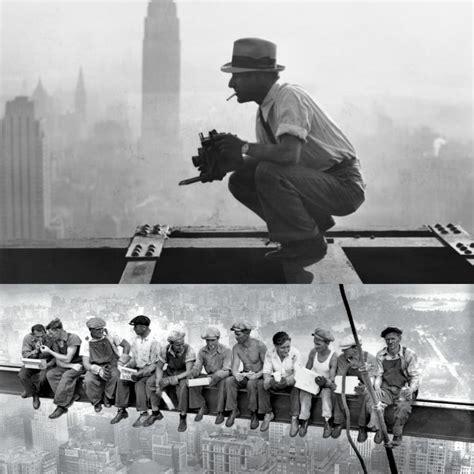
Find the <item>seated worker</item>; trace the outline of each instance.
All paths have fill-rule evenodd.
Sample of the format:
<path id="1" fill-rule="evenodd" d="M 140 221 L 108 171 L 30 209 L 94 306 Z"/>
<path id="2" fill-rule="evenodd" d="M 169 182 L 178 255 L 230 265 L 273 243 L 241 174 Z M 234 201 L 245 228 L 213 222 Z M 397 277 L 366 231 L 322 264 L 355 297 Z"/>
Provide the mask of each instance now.
<path id="1" fill-rule="evenodd" d="M 267 225 L 270 239 L 281 244 L 280 250 L 267 253 L 266 258 L 277 260 L 298 260 L 305 266 L 323 258 L 327 250 L 324 233 L 335 224 L 332 216 L 344 216 L 355 212 L 364 201 L 364 185 L 356 152 L 348 139 L 333 121 L 303 88 L 290 84 L 278 82 L 279 74 L 285 68 L 276 62 L 276 44 L 257 38 L 243 38 L 234 41 L 232 61 L 221 67 L 221 71 L 232 74 L 228 86 L 234 90 L 239 103 L 255 102 L 259 105 L 256 120 L 257 143 L 250 143 L 230 134 L 217 137 L 217 146 L 222 158 L 222 171 L 236 170 L 229 178 L 229 188 L 234 197 L 264 220 Z"/>
<path id="2" fill-rule="evenodd" d="M 53 341 L 47 336 L 45 327 L 40 324 L 35 324 L 31 329 L 30 333 L 24 336 L 22 344 L 22 358 L 37 359 L 44 359 L 45 368 L 41 369 L 34 369 L 22 367 L 18 375 L 24 389 L 20 397 L 24 398 L 33 397 L 33 405 L 34 409 L 40 408 L 40 399 L 39 395 L 41 386 L 46 382 L 46 370 L 53 366 L 55 362 L 51 355 L 42 353 L 40 347 L 43 345 L 51 347 Z"/>
<path id="3" fill-rule="evenodd" d="M 303 365 L 302 357 L 299 351 L 291 345 L 291 337 L 284 331 L 275 333 L 272 339 L 274 348 L 266 352 L 263 369 L 263 380 L 258 380 L 258 389 L 259 413 L 265 414 L 260 430 L 263 431 L 268 431 L 270 421 L 274 418 L 273 410 L 270 401 L 270 391 L 283 392 L 290 393 L 290 411 L 291 421 L 290 436 L 295 437 L 299 429 L 298 417 L 300 410 L 299 395 L 299 391 L 295 386 L 295 371 Z"/>
<path id="4" fill-rule="evenodd" d="M 320 395 L 322 402 L 322 415 L 325 421 L 323 437 L 327 438 L 331 436 L 332 428 L 329 422 L 332 416 L 332 391 L 334 388 L 334 380 L 336 372 L 337 362 L 337 353 L 329 348 L 329 344 L 334 341 L 334 337 L 330 331 L 320 328 L 316 328 L 312 334 L 314 338 L 314 348 L 310 351 L 307 363 L 306 368 L 313 371 L 317 374 L 316 381 L 320 388 Z M 300 389 L 300 402 L 301 406 L 299 419 L 301 425 L 299 430 L 299 434 L 302 438 L 306 435 L 310 417 L 313 394 Z"/>
<path id="5" fill-rule="evenodd" d="M 66 413 L 75 400 L 79 400 L 79 395 L 75 393 L 77 381 L 84 372 L 82 364 L 82 359 L 79 354 L 79 350 L 81 345 L 81 339 L 75 334 L 69 333 L 63 329 L 63 325 L 60 319 L 54 319 L 48 324 L 46 328 L 50 336 L 53 340 L 52 349 L 43 344 L 40 349 L 43 354 L 52 356 L 55 360 L 56 366 L 47 371 L 46 376 L 49 383 L 54 393 L 54 401 L 56 408 L 48 417 L 52 419 L 57 418 Z"/>
<path id="6" fill-rule="evenodd" d="M 388 327 L 381 332 L 381 337 L 385 339 L 386 346 L 376 354 L 377 365 L 374 386 L 377 397 L 383 408 L 395 404 L 394 413 L 395 421 L 392 429 L 393 433 L 393 445 L 399 445 L 402 441 L 403 428 L 407 421 L 412 410 L 412 404 L 418 392 L 420 375 L 417 356 L 414 351 L 401 345 L 402 330 L 396 327 Z M 366 393 L 366 406 L 371 415 L 369 426 L 377 429 L 374 442 L 380 444 L 383 440 L 383 434 L 370 397 Z M 367 440 L 367 416 L 361 419 L 359 442 Z"/>
<path id="7" fill-rule="evenodd" d="M 88 320 L 86 324 L 90 332 L 91 338 L 86 338 L 86 341 L 81 345 L 80 354 L 82 358 L 84 368 L 87 370 L 84 381 L 85 391 L 95 410 L 98 414 L 102 409 L 102 403 L 107 407 L 111 407 L 114 398 L 116 387 L 120 374 L 117 366 L 119 361 L 123 364 L 129 361 L 130 344 L 124 339 L 114 334 L 108 333 L 104 319 L 94 317 Z M 121 356 L 118 347 L 123 347 L 123 353 Z"/>
<path id="8" fill-rule="evenodd" d="M 215 424 L 220 424 L 224 421 L 225 393 L 225 378 L 230 375 L 232 359 L 232 354 L 231 349 L 219 342 L 220 336 L 220 332 L 218 328 L 208 326 L 202 333 L 200 337 L 206 341 L 206 345 L 200 349 L 193 367 L 191 377 L 200 377 L 203 367 L 207 375 L 211 377 L 210 387 L 217 387 L 217 414 Z M 199 409 L 194 421 L 201 421 L 204 414 L 208 413 L 208 408 L 202 393 L 202 387 L 189 387 L 189 409 Z"/>
<path id="9" fill-rule="evenodd" d="M 115 424 L 128 417 L 127 407 L 129 406 L 130 389 L 133 385 L 135 391 L 136 405 L 136 409 L 140 414 L 138 418 L 131 426 L 139 428 L 148 417 L 148 402 L 151 397 L 146 385 L 149 379 L 154 373 L 159 359 L 160 343 L 150 328 L 151 321 L 146 315 L 138 315 L 129 322 L 136 336 L 131 340 L 130 359 L 126 367 L 136 369 L 137 373 L 133 380 L 126 380 L 118 379 L 115 397 L 115 405 L 118 409 L 117 415 L 111 420 L 111 424 Z"/>
<path id="10" fill-rule="evenodd" d="M 237 401 L 238 389 L 246 388 L 248 397 L 248 408 L 251 414 L 250 429 L 256 429 L 259 425 L 259 421 L 257 416 L 258 404 L 258 396 L 257 383 L 263 374 L 263 365 L 267 349 L 265 344 L 261 341 L 250 337 L 251 329 L 250 323 L 246 321 L 241 321 L 233 324 L 230 330 L 234 332 L 237 342 L 232 349 L 232 363 L 231 376 L 225 379 L 226 387 L 226 410 L 231 412 L 226 422 L 226 427 L 231 427 L 240 413 L 238 409 Z M 239 371 L 241 362 L 243 366 L 243 372 Z"/>
<path id="11" fill-rule="evenodd" d="M 178 330 L 174 330 L 168 336 L 167 340 L 169 344 L 162 347 L 160 353 L 155 374 L 150 379 L 148 383 L 151 393 L 150 397 L 152 409 L 152 414 L 144 421 L 144 426 L 151 426 L 156 420 L 160 420 L 163 416 L 159 410 L 159 405 L 163 391 L 177 400 L 177 405 L 180 415 L 180 421 L 178 427 L 178 432 L 184 432 L 187 428 L 188 395 L 187 378 L 191 375 L 196 357 L 194 349 L 185 342 L 185 332 Z M 164 370 L 165 363 L 168 367 Z"/>
<path id="12" fill-rule="evenodd" d="M 359 380 L 359 386 L 355 389 L 357 396 L 355 403 L 358 407 L 362 407 L 364 402 L 366 389 L 361 374 L 360 368 L 365 368 L 368 372 L 369 377 L 375 375 L 376 360 L 374 356 L 363 350 L 363 362 L 361 364 L 358 350 L 353 336 L 351 333 L 340 342 L 339 347 L 342 352 L 337 359 L 336 375 L 356 376 Z M 333 396 L 332 400 L 333 406 L 333 425 L 331 435 L 334 438 L 338 438 L 346 425 L 346 417 L 341 394 L 333 392 Z M 359 418 L 365 417 L 365 409 L 359 411 Z M 362 344 L 362 341 L 359 337 L 359 343 Z"/>

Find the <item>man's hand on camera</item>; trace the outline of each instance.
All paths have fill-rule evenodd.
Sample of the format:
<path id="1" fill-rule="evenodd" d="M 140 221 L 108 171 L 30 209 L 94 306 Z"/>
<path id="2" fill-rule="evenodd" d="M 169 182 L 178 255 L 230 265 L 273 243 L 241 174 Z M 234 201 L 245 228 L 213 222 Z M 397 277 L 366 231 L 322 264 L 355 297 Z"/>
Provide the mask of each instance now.
<path id="1" fill-rule="evenodd" d="M 220 155 L 219 163 L 219 170 L 223 173 L 240 169 L 244 163 L 242 153 L 242 147 L 246 142 L 231 134 L 226 134 L 215 137 L 215 145 Z"/>

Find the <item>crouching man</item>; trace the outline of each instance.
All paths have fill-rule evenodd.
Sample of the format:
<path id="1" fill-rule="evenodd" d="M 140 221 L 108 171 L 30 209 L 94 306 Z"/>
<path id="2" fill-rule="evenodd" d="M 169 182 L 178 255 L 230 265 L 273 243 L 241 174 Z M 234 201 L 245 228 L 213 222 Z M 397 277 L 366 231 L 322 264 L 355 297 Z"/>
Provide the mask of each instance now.
<path id="1" fill-rule="evenodd" d="M 154 385 L 155 391 L 151 391 L 151 395 L 152 415 L 144 422 L 144 426 L 149 426 L 163 417 L 159 409 L 159 405 L 163 391 L 177 400 L 180 419 L 178 427 L 178 431 L 183 432 L 187 430 L 188 393 L 187 378 L 191 375 L 196 357 L 195 352 L 192 347 L 185 342 L 185 332 L 176 330 L 170 333 L 167 339 L 169 344 L 161 348 L 159 359 L 156 370 L 155 375 L 150 378 L 149 382 L 150 388 Z M 167 369 L 163 370 L 166 363 Z"/>
<path id="2" fill-rule="evenodd" d="M 209 325 L 202 333 L 200 337 L 206 341 L 206 345 L 199 350 L 192 372 L 192 377 L 199 377 L 203 368 L 208 376 L 211 378 L 210 387 L 216 387 L 218 392 L 217 397 L 217 414 L 215 424 L 220 424 L 224 421 L 225 395 L 225 379 L 230 375 L 232 359 L 232 354 L 231 349 L 220 343 L 220 330 Z M 189 387 L 189 408 L 194 409 L 199 408 L 198 412 L 194 421 L 201 421 L 204 414 L 208 414 L 208 408 L 202 393 L 202 387 Z"/>
<path id="3" fill-rule="evenodd" d="M 303 364 L 302 356 L 298 350 L 291 346 L 291 337 L 285 332 L 277 332 L 273 337 L 274 348 L 266 353 L 263 368 L 263 380 L 258 381 L 259 412 L 265 414 L 260 430 L 263 431 L 268 431 L 270 421 L 274 418 L 273 410 L 270 401 L 270 391 L 290 393 L 290 411 L 291 421 L 290 436 L 293 437 L 298 433 L 299 427 L 298 417 L 300 412 L 299 391 L 295 386 L 295 373 Z"/>
<path id="4" fill-rule="evenodd" d="M 81 345 L 81 339 L 75 334 L 69 333 L 63 329 L 63 325 L 60 319 L 55 319 L 50 322 L 46 328 L 53 340 L 52 349 L 43 344 L 40 349 L 43 354 L 50 355 L 55 359 L 56 367 L 47 371 L 46 377 L 54 393 L 54 402 L 57 407 L 48 417 L 54 419 L 63 415 L 74 402 L 79 399 L 79 395 L 75 392 L 78 379 L 84 373 L 84 369 L 82 365 L 82 359 L 79 354 L 79 350 Z"/>
<path id="5" fill-rule="evenodd" d="M 42 353 L 40 348 L 43 345 L 51 347 L 53 341 L 47 336 L 45 327 L 40 324 L 36 324 L 31 329 L 31 333 L 25 335 L 22 345 L 22 358 L 27 359 L 42 359 L 44 367 L 40 369 L 22 367 L 18 375 L 24 389 L 21 398 L 33 397 L 33 408 L 37 410 L 40 406 L 40 400 L 39 395 L 41 386 L 46 382 L 46 373 L 47 369 L 53 366 L 55 362 L 51 355 L 47 353 Z"/>
<path id="6" fill-rule="evenodd" d="M 91 338 L 86 340 L 81 346 L 80 354 L 82 357 L 84 367 L 87 371 L 84 381 L 86 394 L 93 405 L 96 412 L 99 413 L 102 409 L 102 403 L 107 407 L 111 407 L 115 393 L 117 381 L 119 377 L 118 365 L 118 361 L 125 363 L 129 361 L 130 344 L 124 339 L 114 334 L 109 334 L 105 328 L 106 324 L 104 320 L 100 318 L 90 318 L 86 324 L 90 332 Z M 118 346 L 123 347 L 123 354 L 120 356 Z"/>
<path id="7" fill-rule="evenodd" d="M 377 365 L 374 387 L 382 411 L 388 406 L 395 405 L 394 409 L 393 444 L 398 446 L 402 441 L 403 428 L 407 421 L 412 410 L 412 404 L 417 394 L 419 386 L 419 374 L 418 359 L 415 352 L 401 345 L 402 330 L 396 327 L 388 327 L 381 332 L 381 337 L 385 339 L 386 346 L 376 354 Z M 376 428 L 377 431 L 373 442 L 380 444 L 383 440 L 383 434 L 375 412 L 376 408 L 367 394 L 366 396 L 366 406 L 371 416 L 369 427 Z M 360 434 L 358 439 L 361 443 L 367 438 L 365 422 L 360 427 Z"/>

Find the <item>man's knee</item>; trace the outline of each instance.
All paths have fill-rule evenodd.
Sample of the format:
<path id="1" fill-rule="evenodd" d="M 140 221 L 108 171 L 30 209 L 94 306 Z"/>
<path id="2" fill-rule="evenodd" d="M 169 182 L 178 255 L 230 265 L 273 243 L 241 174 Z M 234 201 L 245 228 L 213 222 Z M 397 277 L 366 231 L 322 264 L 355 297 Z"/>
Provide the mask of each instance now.
<path id="1" fill-rule="evenodd" d="M 250 379 L 252 380 L 248 380 L 247 384 L 247 388 L 246 386 L 248 392 L 256 392 L 258 387 L 259 379 Z M 263 381 L 262 382 L 263 384 Z"/>
<path id="2" fill-rule="evenodd" d="M 276 180 L 281 178 L 282 172 L 285 168 L 281 165 L 267 161 L 262 161 L 257 164 L 255 175 L 255 180 L 257 188 L 260 186 L 274 183 Z"/>

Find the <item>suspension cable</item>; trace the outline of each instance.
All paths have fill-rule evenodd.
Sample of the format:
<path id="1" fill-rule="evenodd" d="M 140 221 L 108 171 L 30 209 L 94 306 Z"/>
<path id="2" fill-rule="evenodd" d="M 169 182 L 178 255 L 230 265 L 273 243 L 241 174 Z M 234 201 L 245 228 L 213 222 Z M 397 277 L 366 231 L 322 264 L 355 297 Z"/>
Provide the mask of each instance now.
<path id="1" fill-rule="evenodd" d="M 393 453 L 392 447 L 387 430 L 383 414 L 381 410 L 377 409 L 375 410 L 378 419 L 379 425 L 383 435 L 385 449 L 391 473 L 394 474 L 399 474 Z M 349 321 L 358 352 L 360 361 L 364 361 L 363 353 L 348 301 L 346 296 L 343 284 L 339 284 L 339 288 Z M 369 393 L 373 406 L 378 406 L 378 401 L 367 371 L 365 369 L 360 371 L 365 385 Z"/>

